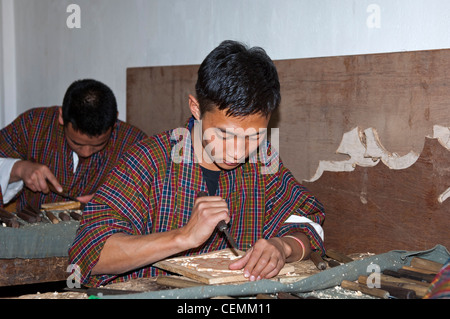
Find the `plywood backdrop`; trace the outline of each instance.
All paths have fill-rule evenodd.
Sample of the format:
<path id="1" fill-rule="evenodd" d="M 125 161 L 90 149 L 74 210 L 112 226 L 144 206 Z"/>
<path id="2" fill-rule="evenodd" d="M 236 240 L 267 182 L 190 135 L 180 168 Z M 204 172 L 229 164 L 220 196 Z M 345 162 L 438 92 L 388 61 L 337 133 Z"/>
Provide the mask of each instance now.
<path id="1" fill-rule="evenodd" d="M 326 246 L 340 249 L 348 253 L 366 251 L 380 252 L 392 249 L 427 249 L 439 243 L 450 247 L 450 237 L 446 229 L 450 229 L 450 199 L 436 204 L 438 192 L 449 187 L 450 183 L 440 178 L 435 190 L 416 189 L 425 179 L 431 188 L 435 183 L 433 176 L 438 176 L 448 168 L 444 165 L 434 172 L 420 171 L 419 175 L 410 168 L 405 169 L 405 173 L 412 172 L 404 194 L 398 194 L 398 171 L 388 169 L 386 173 L 381 163 L 371 168 L 364 168 L 368 173 L 378 169 L 384 178 L 383 183 L 378 186 L 379 178 L 367 173 L 362 180 L 350 174 L 360 174 L 359 168 L 352 172 L 329 174 L 347 174 L 344 180 L 324 183 L 321 178 L 313 183 L 306 183 L 315 173 L 321 161 L 345 161 L 349 156 L 336 153 L 344 134 L 357 127 L 361 129 L 372 128 L 378 132 L 378 136 L 385 150 L 402 156 L 412 151 L 421 155 L 427 136 L 433 135 L 433 125 L 450 126 L 450 75 L 450 49 L 412 52 L 285 60 L 275 61 L 280 77 L 282 96 L 281 107 L 272 119 L 270 125 L 280 129 L 280 156 L 299 181 L 304 182 L 325 205 L 327 216 L 324 226 Z M 131 68 L 127 70 L 127 121 L 151 135 L 165 130 L 183 125 L 189 117 L 188 94 L 196 94 L 194 90 L 198 65 Z M 406 193 L 417 194 L 418 191 L 427 193 L 418 199 L 432 204 L 414 207 L 399 205 Z M 370 192 L 364 202 L 360 198 L 361 188 Z M 329 183 L 339 183 L 339 196 L 333 189 Z M 409 227 L 415 223 L 422 223 L 422 232 L 417 233 L 417 227 Z M 361 230 L 372 226 L 369 239 Z M 379 200 L 394 201 L 392 205 L 379 205 Z M 445 148 L 437 153 L 442 157 L 449 151 Z M 348 203 L 360 199 L 361 205 L 356 206 Z M 438 161 L 432 153 L 430 161 Z M 384 195 L 377 197 L 381 189 Z M 385 231 L 388 226 L 395 230 Z M 374 241 L 375 236 L 383 239 Z M 396 227 L 403 231 L 395 232 Z M 439 228 L 433 226 L 440 222 Z M 396 207 L 392 212 L 389 207 Z M 428 166 L 422 169 L 432 169 Z"/>

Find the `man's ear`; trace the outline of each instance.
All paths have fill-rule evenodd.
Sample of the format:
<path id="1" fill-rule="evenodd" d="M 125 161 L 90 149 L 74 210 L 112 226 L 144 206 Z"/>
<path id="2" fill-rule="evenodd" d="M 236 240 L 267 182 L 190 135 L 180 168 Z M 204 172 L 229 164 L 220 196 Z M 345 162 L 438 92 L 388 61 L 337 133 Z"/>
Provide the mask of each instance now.
<path id="1" fill-rule="evenodd" d="M 192 114 L 196 120 L 200 120 L 201 116 L 201 114 L 199 104 L 197 100 L 194 96 L 190 95 L 189 96 L 189 107 Z"/>
<path id="2" fill-rule="evenodd" d="M 62 114 L 62 107 L 59 107 L 58 110 L 59 112 L 58 121 L 60 125 L 64 125 L 64 122 Z"/>

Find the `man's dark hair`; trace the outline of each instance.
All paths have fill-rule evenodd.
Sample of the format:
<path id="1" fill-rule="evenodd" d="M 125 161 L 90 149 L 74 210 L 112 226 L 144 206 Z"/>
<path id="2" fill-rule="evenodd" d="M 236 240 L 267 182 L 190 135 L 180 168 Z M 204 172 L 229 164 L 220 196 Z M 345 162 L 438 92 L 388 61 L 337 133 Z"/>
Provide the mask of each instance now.
<path id="1" fill-rule="evenodd" d="M 98 81 L 90 79 L 84 79 L 73 82 L 66 91 L 63 101 L 62 110 L 62 114 L 65 127 L 71 122 L 74 129 L 84 134 L 91 136 L 97 136 L 106 132 L 113 127 L 117 119 L 117 105 L 115 97 L 111 89 L 104 84 Z"/>
<path id="2" fill-rule="evenodd" d="M 273 62 L 263 49 L 259 47 L 249 48 L 243 44 L 235 41 L 228 40 L 223 42 L 208 55 L 200 66 L 196 86 L 196 93 L 202 115 L 214 107 L 218 107 L 220 111 L 226 109 L 227 116 L 241 117 L 254 114 L 263 114 L 268 117 L 279 105 L 281 100 L 280 87 L 277 71 Z"/>

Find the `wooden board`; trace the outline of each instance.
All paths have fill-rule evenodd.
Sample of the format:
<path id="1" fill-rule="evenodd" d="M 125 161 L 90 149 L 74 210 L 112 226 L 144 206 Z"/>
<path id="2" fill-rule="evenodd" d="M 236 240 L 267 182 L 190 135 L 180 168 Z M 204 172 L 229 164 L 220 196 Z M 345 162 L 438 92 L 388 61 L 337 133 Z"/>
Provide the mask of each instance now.
<path id="1" fill-rule="evenodd" d="M 0 286 L 10 286 L 47 282 L 58 281 L 62 281 L 67 279 L 70 273 L 66 272 L 69 264 L 67 257 L 51 257 L 47 258 L 20 259 L 18 258 L 12 259 L 0 259 Z"/>
<path id="2" fill-rule="evenodd" d="M 178 274 L 206 284 L 220 284 L 238 282 L 248 281 L 248 278 L 245 278 L 242 270 L 229 270 L 228 265 L 239 257 L 235 256 L 230 249 L 225 249 L 219 251 L 193 256 L 171 258 L 152 264 L 154 266 L 164 270 Z M 294 265 L 286 264 L 282 269 L 279 274 L 280 275 L 295 271 Z"/>

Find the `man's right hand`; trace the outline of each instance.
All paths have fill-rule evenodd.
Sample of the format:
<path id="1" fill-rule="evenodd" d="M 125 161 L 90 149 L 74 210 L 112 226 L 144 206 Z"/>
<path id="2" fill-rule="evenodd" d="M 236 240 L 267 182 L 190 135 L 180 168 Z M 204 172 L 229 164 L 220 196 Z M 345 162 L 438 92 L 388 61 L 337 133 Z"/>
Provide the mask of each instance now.
<path id="1" fill-rule="evenodd" d="M 101 252 L 99 260 L 93 268 L 91 274 L 121 274 L 128 271 L 145 266 L 173 255 L 200 246 L 210 237 L 218 223 L 222 220 L 229 222 L 228 210 L 228 206 L 225 200 L 220 197 L 214 196 L 206 196 L 196 198 L 190 220 L 183 227 L 164 232 L 157 232 L 144 235 L 128 235 L 124 233 L 117 233 L 110 236 L 106 241 Z"/>
<path id="2" fill-rule="evenodd" d="M 218 223 L 223 220 L 228 223 L 230 219 L 228 206 L 226 201 L 222 198 L 217 196 L 207 196 L 203 197 L 198 197 L 195 201 L 191 217 L 187 224 L 181 229 L 183 236 L 186 240 L 187 249 L 198 247 L 206 241 L 210 237 Z"/>
<path id="3" fill-rule="evenodd" d="M 22 160 L 16 162 L 13 166 L 10 177 L 10 182 L 13 182 L 21 180 L 23 181 L 26 187 L 35 192 L 42 192 L 46 194 L 50 191 L 48 186 L 47 181 L 53 185 L 55 189 L 62 192 L 64 190 L 54 175 L 47 166 L 37 163 L 30 161 Z"/>

